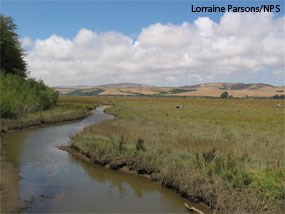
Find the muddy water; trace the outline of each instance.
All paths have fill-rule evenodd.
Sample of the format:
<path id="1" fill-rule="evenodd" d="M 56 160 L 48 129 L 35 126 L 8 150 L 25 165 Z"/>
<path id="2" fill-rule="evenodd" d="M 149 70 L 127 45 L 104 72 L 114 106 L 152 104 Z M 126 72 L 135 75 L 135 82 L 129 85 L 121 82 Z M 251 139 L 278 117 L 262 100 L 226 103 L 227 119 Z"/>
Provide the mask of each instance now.
<path id="1" fill-rule="evenodd" d="M 3 139 L 5 160 L 18 167 L 21 178 L 19 182 L 20 196 L 22 202 L 23 212 L 30 212 L 34 213 L 47 212 L 71 212 L 75 213 L 90 212 L 151 212 L 155 213 L 160 212 L 187 212 L 183 204 L 186 200 L 177 195 L 174 191 L 163 188 L 157 183 L 153 182 L 146 178 L 117 171 L 113 171 L 99 166 L 94 166 L 84 162 L 57 148 L 57 146 L 64 145 L 68 145 L 70 136 L 79 131 L 85 126 L 105 120 L 112 119 L 112 116 L 105 114 L 101 108 L 95 110 L 95 114 L 81 121 L 72 123 L 33 129 L 24 130 L 8 133 Z"/>

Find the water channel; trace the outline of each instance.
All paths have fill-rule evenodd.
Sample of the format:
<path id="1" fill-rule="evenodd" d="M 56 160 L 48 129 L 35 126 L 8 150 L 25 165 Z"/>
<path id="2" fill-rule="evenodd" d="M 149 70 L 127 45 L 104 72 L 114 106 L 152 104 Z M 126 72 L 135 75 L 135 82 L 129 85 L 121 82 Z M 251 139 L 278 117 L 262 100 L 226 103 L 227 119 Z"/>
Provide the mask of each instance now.
<path id="1" fill-rule="evenodd" d="M 111 120 L 112 116 L 104 113 L 102 108 L 97 108 L 94 112 L 94 114 L 83 120 L 71 123 L 44 127 L 21 130 L 7 133 L 3 138 L 5 160 L 11 163 L 18 168 L 21 179 L 19 180 L 20 196 L 23 208 L 23 212 L 36 213 L 66 212 L 71 213 L 117 212 L 130 213 L 138 212 L 143 213 L 150 212 L 155 213 L 176 212 L 187 212 L 184 205 L 187 200 L 182 198 L 174 191 L 164 188 L 159 184 L 141 176 L 111 170 L 100 166 L 92 165 L 76 158 L 64 151 L 59 150 L 57 147 L 63 145 L 68 145 L 70 136 L 81 130 L 87 125 L 97 123 L 103 120 Z"/>

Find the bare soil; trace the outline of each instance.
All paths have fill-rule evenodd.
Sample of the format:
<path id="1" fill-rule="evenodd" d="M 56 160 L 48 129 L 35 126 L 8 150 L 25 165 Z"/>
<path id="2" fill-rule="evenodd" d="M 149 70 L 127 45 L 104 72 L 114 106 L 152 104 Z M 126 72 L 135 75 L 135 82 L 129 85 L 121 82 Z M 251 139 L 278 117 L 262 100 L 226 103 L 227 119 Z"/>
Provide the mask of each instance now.
<path id="1" fill-rule="evenodd" d="M 18 213 L 20 212 L 20 208 L 19 189 L 18 182 L 20 178 L 18 175 L 18 171 L 10 164 L 6 162 L 2 158 L 1 162 L 1 166 L 0 187 L 0 213 Z"/>

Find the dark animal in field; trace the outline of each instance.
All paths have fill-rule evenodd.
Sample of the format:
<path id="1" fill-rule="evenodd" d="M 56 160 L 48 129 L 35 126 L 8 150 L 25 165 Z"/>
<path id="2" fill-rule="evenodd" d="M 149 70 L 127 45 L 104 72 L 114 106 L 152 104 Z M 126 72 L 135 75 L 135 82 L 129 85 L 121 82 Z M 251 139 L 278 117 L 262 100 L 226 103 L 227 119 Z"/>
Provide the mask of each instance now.
<path id="1" fill-rule="evenodd" d="M 284 107 L 282 103 L 278 103 L 276 106 L 276 108 L 283 108 Z"/>
<path id="2" fill-rule="evenodd" d="M 177 105 L 176 108 L 179 109 L 183 109 L 184 107 L 184 105 Z"/>
<path id="3" fill-rule="evenodd" d="M 201 153 L 203 154 L 203 156 L 204 160 L 206 165 L 207 165 L 215 158 L 216 154 L 216 148 L 214 148 L 209 151 Z"/>

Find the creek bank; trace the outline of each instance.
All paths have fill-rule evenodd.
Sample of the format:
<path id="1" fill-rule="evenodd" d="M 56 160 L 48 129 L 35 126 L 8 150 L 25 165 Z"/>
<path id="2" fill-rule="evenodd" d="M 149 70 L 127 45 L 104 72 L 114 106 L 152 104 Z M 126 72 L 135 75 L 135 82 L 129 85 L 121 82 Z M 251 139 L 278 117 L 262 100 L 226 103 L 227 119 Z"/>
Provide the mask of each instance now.
<path id="1" fill-rule="evenodd" d="M 205 213 L 211 213 L 214 211 L 201 201 L 195 199 L 190 197 L 174 185 L 169 184 L 171 183 L 164 184 L 161 179 L 161 175 L 156 171 L 150 171 L 146 169 L 137 169 L 133 167 L 128 166 L 128 164 L 126 161 L 118 159 L 119 160 L 112 160 L 108 158 L 103 158 L 97 157 L 93 155 L 88 152 L 85 152 L 76 147 L 72 145 L 70 146 L 59 146 L 58 149 L 65 151 L 76 157 L 81 160 L 85 161 L 91 164 L 99 165 L 106 168 L 119 171 L 130 174 L 133 174 L 145 177 L 154 181 L 160 182 L 164 186 L 170 189 L 174 190 L 178 193 L 183 197 L 189 199 L 198 205 L 201 210 Z"/>
<path id="2" fill-rule="evenodd" d="M 93 159 L 94 157 L 95 156 L 91 157 L 87 154 L 89 153 L 82 153 L 77 147 L 69 146 L 59 146 L 58 149 L 65 151 L 71 154 L 79 159 L 87 162 L 93 164 L 99 165 L 109 169 L 121 171 L 126 173 L 139 175 L 150 179 L 155 181 L 159 181 L 158 180 L 157 176 L 155 176 L 155 173 L 149 174 L 144 173 L 144 171 L 137 170 L 129 168 L 125 162 L 124 161 L 120 161 L 116 162 L 117 161 L 110 162 L 106 159 Z"/>
<path id="3" fill-rule="evenodd" d="M 18 181 L 20 180 L 20 176 L 18 175 L 18 171 L 10 164 L 6 162 L 1 158 L 1 166 L 0 187 L 0 196 L 1 200 L 0 207 L 0 213 L 19 213 L 20 211 L 20 205 L 19 190 Z"/>
<path id="4" fill-rule="evenodd" d="M 33 114 L 29 114 L 23 117 L 22 117 L 15 119 L 1 119 L 0 121 L 1 125 L 0 128 L 1 134 L 3 134 L 9 131 L 14 130 L 27 128 L 39 126 L 44 125 L 54 124 L 71 121 L 82 119 L 87 117 L 91 115 L 91 110 L 93 109 L 82 109 L 82 111 L 76 111 L 62 112 L 54 113 L 46 115 L 40 113 L 40 111 L 34 118 Z"/>
<path id="5" fill-rule="evenodd" d="M 123 139 L 108 138 L 104 136 L 92 135 L 87 127 L 80 133 L 72 137 L 72 142 L 70 146 L 60 147 L 58 148 L 66 151 L 76 156 L 93 164 L 97 164 L 115 170 L 142 175 L 160 183 L 165 187 L 175 190 L 177 193 L 195 203 L 201 203 L 208 206 L 205 212 L 226 213 L 282 213 L 284 207 L 281 200 L 276 200 L 275 203 L 265 199 L 263 195 L 249 188 L 236 188 L 218 176 L 201 170 L 197 171 L 195 167 L 200 168 L 191 162 L 185 164 L 181 164 L 180 158 L 189 159 L 188 155 L 170 152 L 166 152 L 161 150 L 149 147 L 145 150 L 140 149 L 134 144 L 125 144 Z"/>

